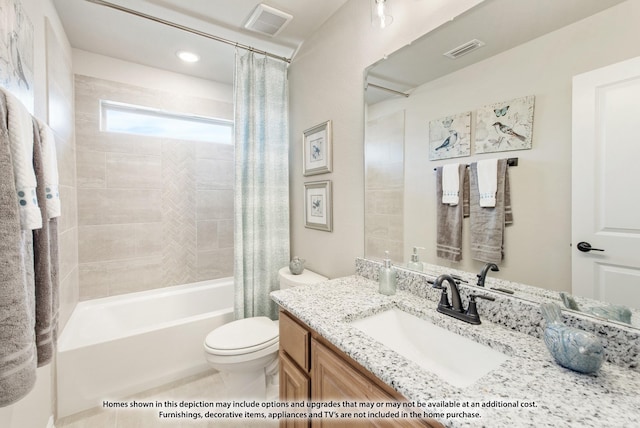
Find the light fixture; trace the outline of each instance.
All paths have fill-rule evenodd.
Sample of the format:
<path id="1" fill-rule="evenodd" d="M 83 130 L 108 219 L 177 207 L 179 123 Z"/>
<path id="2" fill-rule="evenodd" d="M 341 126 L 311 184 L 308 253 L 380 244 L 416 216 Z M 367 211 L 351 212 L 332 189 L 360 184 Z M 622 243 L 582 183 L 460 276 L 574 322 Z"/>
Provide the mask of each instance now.
<path id="1" fill-rule="evenodd" d="M 372 25 L 376 26 L 383 29 L 389 26 L 393 21 L 393 17 L 390 9 L 389 0 L 371 0 Z"/>
<path id="2" fill-rule="evenodd" d="M 176 54 L 182 61 L 190 63 L 198 62 L 200 58 L 197 54 L 191 52 L 185 51 L 178 51 Z"/>

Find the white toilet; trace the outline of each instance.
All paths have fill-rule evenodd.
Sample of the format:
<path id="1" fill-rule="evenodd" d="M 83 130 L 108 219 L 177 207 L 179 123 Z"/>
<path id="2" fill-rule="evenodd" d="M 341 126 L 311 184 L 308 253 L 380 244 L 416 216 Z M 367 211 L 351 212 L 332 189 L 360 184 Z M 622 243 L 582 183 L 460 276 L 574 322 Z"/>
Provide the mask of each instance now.
<path id="1" fill-rule="evenodd" d="M 204 343 L 205 356 L 210 365 L 220 372 L 228 394 L 228 398 L 251 398 L 260 400 L 277 398 L 278 371 L 277 361 L 278 355 L 279 337 L 278 322 L 265 317 L 252 317 L 231 322 L 215 329 L 206 336 Z M 300 285 L 311 284 L 327 280 L 327 278 L 306 269 L 299 275 L 291 274 L 288 267 L 283 267 L 279 272 L 280 290 Z"/>

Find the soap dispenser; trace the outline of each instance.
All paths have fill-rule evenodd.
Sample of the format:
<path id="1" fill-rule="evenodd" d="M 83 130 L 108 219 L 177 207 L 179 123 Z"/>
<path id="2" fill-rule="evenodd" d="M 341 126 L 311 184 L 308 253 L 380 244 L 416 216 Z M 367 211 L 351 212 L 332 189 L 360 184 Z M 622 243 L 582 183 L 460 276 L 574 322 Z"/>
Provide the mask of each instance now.
<path id="1" fill-rule="evenodd" d="M 379 274 L 379 293 L 386 295 L 392 295 L 396 293 L 396 270 L 392 265 L 391 261 L 389 257 L 389 251 L 385 251 L 385 258 L 383 261 L 383 265 L 380 269 Z"/>
<path id="2" fill-rule="evenodd" d="M 422 272 L 424 269 L 424 265 L 423 263 L 419 261 L 418 250 L 419 249 L 424 249 L 424 247 L 413 247 L 413 253 L 411 256 L 411 261 L 407 264 L 407 268 L 411 270 Z"/>

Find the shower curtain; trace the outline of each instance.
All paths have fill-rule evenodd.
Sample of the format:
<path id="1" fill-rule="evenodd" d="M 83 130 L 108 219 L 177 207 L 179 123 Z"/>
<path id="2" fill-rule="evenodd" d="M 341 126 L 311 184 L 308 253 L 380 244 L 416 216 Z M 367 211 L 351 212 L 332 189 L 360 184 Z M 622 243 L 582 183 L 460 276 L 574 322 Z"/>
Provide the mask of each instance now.
<path id="1" fill-rule="evenodd" d="M 235 86 L 235 150 L 234 245 L 235 313 L 236 319 L 258 316 L 277 318 L 277 307 L 269 296 L 270 292 L 278 289 L 278 270 L 289 263 L 288 118 L 288 93 L 286 76 L 287 66 L 285 62 L 271 59 L 251 52 L 244 54 L 236 51 Z"/>

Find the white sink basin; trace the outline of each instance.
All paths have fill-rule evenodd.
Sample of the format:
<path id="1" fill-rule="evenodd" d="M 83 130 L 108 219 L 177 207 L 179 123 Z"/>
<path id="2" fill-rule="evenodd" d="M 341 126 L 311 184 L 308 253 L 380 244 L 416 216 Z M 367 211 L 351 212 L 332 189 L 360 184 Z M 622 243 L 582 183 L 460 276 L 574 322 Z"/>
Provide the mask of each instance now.
<path id="1" fill-rule="evenodd" d="M 507 355 L 489 347 L 435 325 L 428 321 L 395 308 L 372 316 L 352 322 L 352 325 L 372 338 L 452 385 L 461 388 L 469 386 L 486 374 L 495 369 L 508 359 Z"/>

